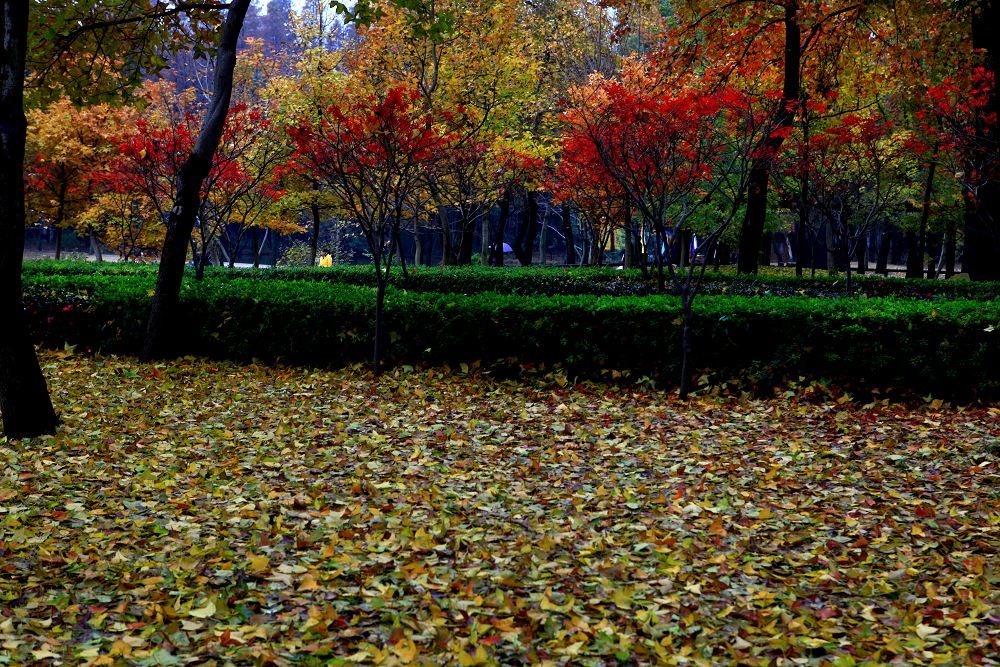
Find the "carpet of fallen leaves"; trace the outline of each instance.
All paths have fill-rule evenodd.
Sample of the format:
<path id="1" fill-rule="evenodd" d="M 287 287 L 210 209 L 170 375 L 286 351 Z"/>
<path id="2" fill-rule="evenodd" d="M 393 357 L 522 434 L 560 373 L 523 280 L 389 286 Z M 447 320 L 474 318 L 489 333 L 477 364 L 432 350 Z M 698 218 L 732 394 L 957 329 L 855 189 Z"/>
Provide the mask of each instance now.
<path id="1" fill-rule="evenodd" d="M 0 443 L 0 664 L 178 665 L 313 664 L 744 664 L 1000 664 L 1000 418 L 998 407 L 910 406 L 808 400 L 804 393 L 766 400 L 702 397 L 683 404 L 667 393 L 545 380 L 500 381 L 481 375 L 422 370 L 374 379 L 362 370 L 321 372 L 194 361 L 144 366 L 132 360 L 45 353 L 43 359 L 65 426 L 57 437 Z"/>

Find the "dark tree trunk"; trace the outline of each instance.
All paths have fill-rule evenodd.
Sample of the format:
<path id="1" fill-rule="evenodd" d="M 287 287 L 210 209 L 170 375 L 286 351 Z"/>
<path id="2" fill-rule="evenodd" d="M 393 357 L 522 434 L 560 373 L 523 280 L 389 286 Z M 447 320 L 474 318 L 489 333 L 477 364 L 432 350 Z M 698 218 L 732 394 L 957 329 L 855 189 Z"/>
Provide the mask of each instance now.
<path id="1" fill-rule="evenodd" d="M 565 263 L 570 266 L 575 265 L 577 261 L 575 244 L 572 223 L 572 207 L 567 203 L 562 204 L 561 217 L 566 246 Z"/>
<path id="2" fill-rule="evenodd" d="M 888 262 L 890 251 L 891 238 L 887 230 L 883 228 L 878 247 L 878 251 L 876 263 L 875 272 L 884 276 L 888 276 Z"/>
<path id="3" fill-rule="evenodd" d="M 906 278 L 920 278 L 922 274 L 922 253 L 920 252 L 918 234 L 912 231 L 907 231 L 906 235 L 907 251 Z"/>
<path id="4" fill-rule="evenodd" d="M 689 293 L 690 286 L 684 285 L 681 289 L 682 313 L 682 336 L 681 365 L 679 395 L 680 400 L 686 400 L 690 392 L 692 371 L 691 367 L 693 347 L 693 316 L 692 307 L 693 295 Z"/>
<path id="5" fill-rule="evenodd" d="M 966 214 L 963 269 L 974 280 L 1000 280 L 1000 181 L 994 171 L 988 180 L 977 189 L 976 205 L 972 215 Z M 987 67 L 995 77 L 1000 77 L 1000 46 L 996 27 L 997 15 L 995 0 L 983 0 L 973 16 L 972 27 L 973 47 L 985 51 Z M 974 161 L 985 166 L 998 160 L 996 138 L 1000 121 L 1000 93 L 995 85 L 991 91 L 989 102 L 993 126 L 978 128 L 980 151 Z"/>
<path id="6" fill-rule="evenodd" d="M 746 211 L 740 234 L 738 273 L 756 273 L 759 250 L 766 220 L 768 187 L 771 161 L 784 142 L 784 133 L 773 132 L 764 141 L 760 157 L 756 158 L 749 174 Z M 798 0 L 786 0 L 784 10 L 785 39 L 783 65 L 783 85 L 782 98 L 773 115 L 775 127 L 791 128 L 795 117 L 800 91 L 801 30 L 798 20 Z"/>
<path id="7" fill-rule="evenodd" d="M 937 264 L 940 253 L 941 245 L 941 233 L 933 233 L 928 235 L 926 244 L 928 257 L 926 268 L 926 278 L 931 279 L 937 278 L 938 273 Z"/>
<path id="8" fill-rule="evenodd" d="M 254 226 L 251 230 L 252 254 L 252 262 L 254 268 L 259 268 L 260 264 L 260 256 L 262 244 L 258 240 L 258 228 Z M 265 233 L 265 239 L 268 237 Z"/>
<path id="9" fill-rule="evenodd" d="M 463 212 L 463 216 L 459 223 L 460 231 L 461 229 L 457 260 L 457 264 L 462 265 L 470 265 L 472 262 L 472 254 L 475 231 L 475 216 L 469 216 Z"/>
<path id="10" fill-rule="evenodd" d="M 213 96 L 192 154 L 187 157 L 179 172 L 176 200 L 167 220 L 167 233 L 160 262 L 154 299 L 150 312 L 142 354 L 145 360 L 176 355 L 176 345 L 183 337 L 180 331 L 179 310 L 179 298 L 188 246 L 198 211 L 201 187 L 211 167 L 214 154 L 219 144 L 231 100 L 239 36 L 251 0 L 233 0 L 229 7 L 217 49 L 215 67 Z"/>
<path id="11" fill-rule="evenodd" d="M 103 262 L 103 257 L 101 244 L 94 230 L 90 228 L 89 234 L 91 245 L 91 250 L 95 257 L 95 261 L 99 262 Z"/>
<path id="12" fill-rule="evenodd" d="M 494 239 L 490 263 L 494 266 L 504 266 L 504 252 L 503 248 L 506 228 L 510 214 L 510 194 L 505 194 L 500 203 L 498 219 L 498 224 L 497 233 Z"/>
<path id="13" fill-rule="evenodd" d="M 937 162 L 931 162 L 928 167 L 922 200 L 921 213 L 918 232 L 915 241 L 911 241 L 909 233 L 908 240 L 911 254 L 907 263 L 906 278 L 920 278 L 923 274 L 923 259 L 927 246 L 927 233 Z"/>
<path id="14" fill-rule="evenodd" d="M 773 232 L 766 232 L 761 234 L 759 246 L 759 254 L 760 252 L 759 263 L 760 266 L 770 266 L 773 249 Z"/>
<path id="15" fill-rule="evenodd" d="M 312 218 L 312 226 L 310 242 L 310 248 L 308 264 L 311 267 L 316 266 L 318 251 L 319 240 L 321 229 L 321 212 L 318 204 L 314 202 L 310 205 L 310 210 Z M 318 190 L 318 185 L 313 189 Z"/>
<path id="16" fill-rule="evenodd" d="M 526 205 L 524 211 L 522 224 L 518 231 L 513 248 L 516 257 L 522 266 L 531 266 L 533 259 L 534 240 L 538 229 L 538 216 L 539 208 L 537 190 L 528 190 L 526 197 Z"/>
<path id="17" fill-rule="evenodd" d="M 946 227 L 944 255 L 945 259 L 945 278 L 951 278 L 955 273 L 956 245 L 956 236 L 957 226 L 953 217 L 949 216 Z"/>
<path id="18" fill-rule="evenodd" d="M 626 218 L 623 222 L 624 240 L 623 268 L 632 268 L 634 263 L 632 237 L 633 233 L 631 221 Z"/>
<path id="19" fill-rule="evenodd" d="M 23 109 L 23 92 L 29 4 L 28 0 L 4 0 L 0 6 L 0 28 L 2 32 L 2 57 L 0 61 L 0 323 L 0 411 L 3 421 L 3 431 L 7 438 L 18 439 L 54 433 L 59 422 L 51 403 L 46 383 L 29 336 L 23 307 L 21 278 L 25 227 L 24 181 L 24 156 L 27 125 Z"/>
<path id="20" fill-rule="evenodd" d="M 866 233 L 861 233 L 856 244 L 855 256 L 857 263 L 857 273 L 860 275 L 864 275 L 868 269 L 868 241 Z"/>
<path id="21" fill-rule="evenodd" d="M 384 305 L 386 286 L 388 279 L 388 275 L 381 275 L 377 277 L 375 320 L 373 362 L 373 373 L 376 377 L 381 374 L 382 370 L 383 344 L 384 334 L 383 330 L 384 326 Z M 377 271 L 382 271 L 378 267 Z"/>

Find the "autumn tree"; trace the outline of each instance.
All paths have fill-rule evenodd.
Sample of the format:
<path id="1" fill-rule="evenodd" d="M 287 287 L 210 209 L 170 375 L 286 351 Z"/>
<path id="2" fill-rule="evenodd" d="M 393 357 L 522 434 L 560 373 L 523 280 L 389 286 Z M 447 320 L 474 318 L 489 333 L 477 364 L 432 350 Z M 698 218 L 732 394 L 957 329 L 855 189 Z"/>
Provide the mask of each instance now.
<path id="1" fill-rule="evenodd" d="M 687 270 L 678 272 L 661 251 L 669 242 L 682 243 L 681 254 L 687 250 L 691 220 L 711 202 L 721 214 L 715 215 L 695 253 L 700 250 L 708 256 L 743 206 L 763 139 L 782 130 L 763 110 L 760 100 L 733 89 L 700 89 L 693 85 L 679 90 L 661 85 L 644 58 L 625 68 L 621 80 L 608 80 L 596 75 L 588 85 L 575 90 L 575 104 L 565 115 L 567 127 L 562 153 L 572 169 L 578 164 L 588 164 L 595 177 L 620 190 L 654 234 L 659 289 L 665 289 L 665 267 L 681 299 L 683 319 L 680 395 L 686 396 L 690 389 L 692 305 L 700 287 L 705 264 L 696 272 L 693 262 L 682 262 Z"/>
<path id="2" fill-rule="evenodd" d="M 100 258 L 100 227 L 84 214 L 90 208 L 94 194 L 93 175 L 110 156 L 112 128 L 127 126 L 134 122 L 135 112 L 131 107 L 103 104 L 80 107 L 64 97 L 44 107 L 33 109 L 28 114 L 26 193 L 29 219 L 39 224 L 50 224 L 57 228 L 56 259 L 61 255 L 61 230 L 68 228 L 90 238 L 96 253 Z"/>
<path id="3" fill-rule="evenodd" d="M 0 318 L 5 324 L 0 329 L 0 408 L 7 437 L 25 437 L 53 432 L 58 422 L 24 321 L 20 280 L 25 221 L 24 180 L 26 77 L 31 105 L 65 96 L 82 101 L 125 95 L 146 73 L 160 69 L 165 54 L 185 40 L 199 42 L 207 37 L 222 3 L 212 2 L 147 3 L 136 0 L 108 3 L 92 0 L 72 3 L 4 0 L 0 4 L 3 55 L 0 59 L 0 144 L 3 152 L 0 170 Z"/>
<path id="4" fill-rule="evenodd" d="M 171 346 L 180 336 L 178 316 L 180 291 L 187 250 L 195 223 L 202 185 L 210 170 L 214 154 L 221 140 L 231 99 L 239 36 L 251 0 L 232 0 L 228 7 L 215 54 L 215 71 L 212 98 L 206 109 L 200 132 L 191 152 L 180 168 L 175 202 L 167 218 L 167 233 L 160 261 L 155 293 L 148 321 L 142 356 L 148 359 L 172 354 Z"/>
<path id="5" fill-rule="evenodd" d="M 845 264 L 847 275 L 847 289 L 851 288 L 852 260 L 859 257 L 859 271 L 863 270 L 864 245 L 869 232 L 890 212 L 901 208 L 910 191 L 908 187 L 915 174 L 914 145 L 907 133 L 897 131 L 893 122 L 874 108 L 863 114 L 851 113 L 835 116 L 810 133 L 808 142 L 793 140 L 796 171 L 808 172 L 808 188 L 799 194 L 808 210 L 814 212 L 828 228 L 828 252 L 839 256 Z M 797 177 L 792 182 L 801 183 L 803 178 Z"/>
<path id="6" fill-rule="evenodd" d="M 361 227 L 374 265 L 376 280 L 376 309 L 373 366 L 377 375 L 381 370 L 384 338 L 384 302 L 389 273 L 400 239 L 400 230 L 407 203 L 418 185 L 420 172 L 442 140 L 434 128 L 433 120 L 418 108 L 419 92 L 402 85 L 393 85 L 381 93 L 359 93 L 354 99 L 328 107 L 318 122 L 305 121 L 290 133 L 296 149 L 292 159 L 308 166 L 336 196 L 341 206 Z"/>

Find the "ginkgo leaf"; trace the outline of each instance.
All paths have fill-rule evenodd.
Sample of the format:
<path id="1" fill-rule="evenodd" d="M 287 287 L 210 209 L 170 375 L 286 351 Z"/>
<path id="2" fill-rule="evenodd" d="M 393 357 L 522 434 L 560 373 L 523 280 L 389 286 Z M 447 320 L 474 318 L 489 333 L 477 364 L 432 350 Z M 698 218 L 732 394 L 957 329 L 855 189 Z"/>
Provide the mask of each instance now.
<path id="1" fill-rule="evenodd" d="M 214 601 L 210 599 L 201 607 L 197 608 L 193 608 L 187 613 L 191 616 L 198 618 L 208 618 L 214 615 L 217 611 L 216 606 Z"/>

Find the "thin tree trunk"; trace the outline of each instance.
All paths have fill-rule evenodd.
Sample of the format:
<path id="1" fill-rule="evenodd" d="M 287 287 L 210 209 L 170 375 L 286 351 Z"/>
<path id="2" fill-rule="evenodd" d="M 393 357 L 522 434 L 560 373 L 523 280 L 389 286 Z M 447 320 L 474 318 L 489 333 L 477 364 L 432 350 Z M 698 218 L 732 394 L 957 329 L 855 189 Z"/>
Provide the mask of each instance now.
<path id="1" fill-rule="evenodd" d="M 956 236 L 957 226 L 954 219 L 950 215 L 947 222 L 944 254 L 945 256 L 945 278 L 949 279 L 955 274 L 956 246 Z"/>
<path id="2" fill-rule="evenodd" d="M 213 157 L 220 141 L 231 100 L 239 36 L 251 0 L 231 0 L 218 45 L 216 56 L 213 96 L 193 151 L 184 162 L 179 173 L 176 199 L 167 221 L 167 233 L 161 257 L 154 299 L 150 312 L 142 354 L 145 360 L 176 355 L 176 343 L 184 338 L 180 335 L 179 301 L 188 241 L 190 240 L 198 211 L 201 187 L 211 167 Z"/>
<path id="3" fill-rule="evenodd" d="M 548 212 L 548 205 L 545 210 L 546 214 L 540 217 L 539 253 L 539 263 L 542 267 L 546 265 L 547 255 L 547 248 Z"/>
<path id="4" fill-rule="evenodd" d="M 919 238 L 917 233 L 912 231 L 906 231 L 907 252 L 906 278 L 920 278 L 922 274 L 921 268 L 922 266 L 922 252 L 920 251 Z"/>
<path id="5" fill-rule="evenodd" d="M 692 296 L 689 292 L 690 286 L 685 284 L 681 288 L 682 314 L 682 339 L 681 372 L 679 394 L 680 400 L 686 400 L 690 392 L 691 386 L 691 360 L 693 348 L 693 329 Z"/>
<path id="6" fill-rule="evenodd" d="M 23 90 L 29 5 L 28 0 L 4 0 L 0 5 L 0 28 L 2 32 L 2 57 L 0 61 L 0 323 L 0 411 L 2 415 L 4 435 L 11 440 L 55 433 L 59 421 L 52 406 L 45 379 L 29 336 L 22 300 L 22 273 L 25 226 L 24 181 L 24 157 L 27 125 L 23 109 Z"/>
<path id="7" fill-rule="evenodd" d="M 933 233 L 928 235 L 926 245 L 928 258 L 926 268 L 926 279 L 937 279 L 938 271 L 938 260 L 940 255 L 941 245 L 940 233 Z"/>
<path id="8" fill-rule="evenodd" d="M 860 275 L 864 275 L 867 271 L 868 267 L 867 238 L 867 234 L 861 234 L 858 240 L 855 254 L 858 265 L 857 268 L 857 273 Z"/>
<path id="9" fill-rule="evenodd" d="M 929 163 L 922 202 L 918 234 L 916 238 L 916 248 L 911 244 L 912 255 L 907 262 L 907 278 L 922 278 L 923 257 L 926 253 L 927 245 L 927 234 L 936 169 L 937 165 L 936 160 Z M 936 153 L 937 146 L 935 145 L 934 149 Z"/>
<path id="10" fill-rule="evenodd" d="M 489 247 L 490 237 L 489 211 L 488 206 L 481 219 L 481 241 L 480 256 L 482 265 L 488 264 L 489 260 Z"/>
<path id="11" fill-rule="evenodd" d="M 526 204 L 523 214 L 523 219 L 514 243 L 514 252 L 521 266 L 529 266 L 533 263 L 534 239 L 537 232 L 539 206 L 537 198 L 537 191 L 529 190 L 526 197 Z"/>
<path id="12" fill-rule="evenodd" d="M 494 239 L 491 263 L 495 266 L 504 266 L 504 242 L 506 227 L 509 219 L 510 211 L 510 193 L 504 195 L 500 203 L 497 233 Z"/>
<path id="13" fill-rule="evenodd" d="M 94 230 L 90 228 L 89 232 L 89 236 L 91 243 L 91 250 L 95 257 L 95 261 L 99 262 L 103 262 L 103 257 L 101 244 Z"/>
<path id="14" fill-rule="evenodd" d="M 888 260 L 891 248 L 891 238 L 886 228 L 882 225 L 878 245 L 878 249 L 876 263 L 875 272 L 884 276 L 888 276 Z"/>
<path id="15" fill-rule="evenodd" d="M 308 262 L 307 266 L 313 267 L 316 266 L 317 260 L 319 240 L 321 229 L 321 214 L 320 209 L 317 203 L 314 202 L 310 204 L 310 209 L 312 217 L 312 231 L 310 241 L 310 249 Z M 313 189 L 318 190 L 318 185 Z"/>
<path id="16" fill-rule="evenodd" d="M 382 370 L 384 312 L 384 303 L 386 287 L 386 283 L 388 279 L 388 275 L 377 275 L 376 300 L 373 362 L 373 372 L 375 376 L 381 375 Z"/>
<path id="17" fill-rule="evenodd" d="M 756 273 L 761 241 L 766 220 L 768 188 L 771 160 L 784 143 L 784 133 L 772 132 L 764 141 L 761 154 L 753 163 L 748 179 L 747 201 L 745 217 L 741 228 L 738 267 L 738 273 Z M 797 0 L 786 0 L 784 8 L 784 34 L 783 83 L 782 97 L 773 115 L 775 127 L 791 128 L 796 114 L 796 107 L 800 93 L 801 29 L 798 22 L 799 4 Z"/>
<path id="18" fill-rule="evenodd" d="M 632 237 L 632 229 L 631 220 L 626 218 L 623 222 L 624 240 L 623 268 L 632 268 L 634 264 Z"/>
<path id="19" fill-rule="evenodd" d="M 572 223 L 572 208 L 567 202 L 562 205 L 561 217 L 566 246 L 565 263 L 570 266 L 575 265 L 577 261 L 575 244 Z"/>

